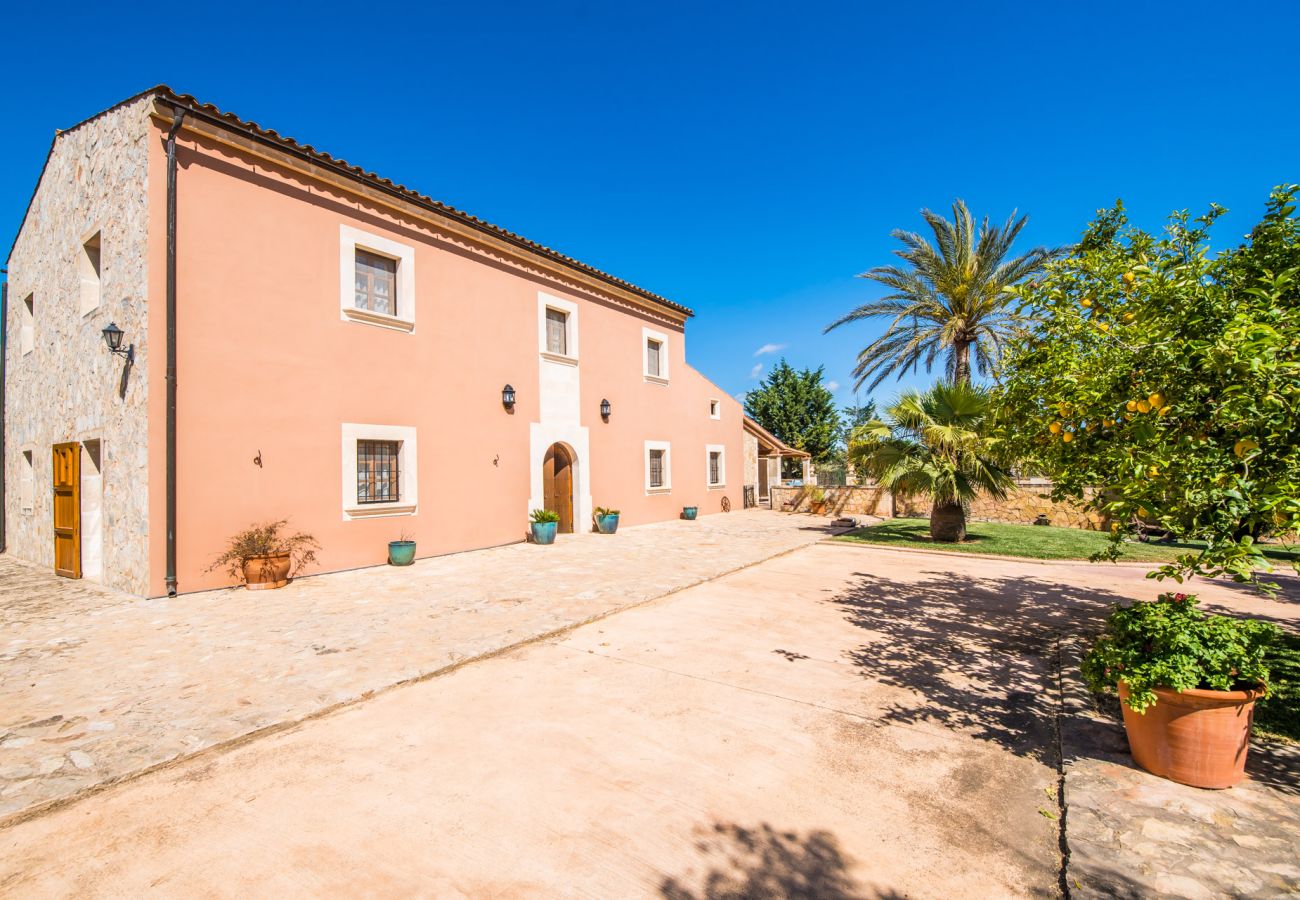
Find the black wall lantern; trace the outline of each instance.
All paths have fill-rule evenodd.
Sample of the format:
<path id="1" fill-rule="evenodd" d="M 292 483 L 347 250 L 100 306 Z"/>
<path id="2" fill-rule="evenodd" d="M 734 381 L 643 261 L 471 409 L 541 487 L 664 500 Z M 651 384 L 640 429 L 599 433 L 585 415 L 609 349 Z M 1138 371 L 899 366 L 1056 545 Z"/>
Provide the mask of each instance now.
<path id="1" fill-rule="evenodd" d="M 603 420 L 608 421 L 612 410 L 610 402 L 606 399 L 602 399 L 600 406 L 600 414 Z"/>
<path id="2" fill-rule="evenodd" d="M 121 346 L 124 332 L 112 322 L 101 331 L 105 342 L 112 353 L 125 356 L 128 365 L 134 364 L 134 344 L 132 343 L 124 350 Z"/>
<path id="3" fill-rule="evenodd" d="M 506 410 L 513 410 L 516 402 L 516 393 L 514 388 L 508 383 L 502 390 L 502 403 Z"/>

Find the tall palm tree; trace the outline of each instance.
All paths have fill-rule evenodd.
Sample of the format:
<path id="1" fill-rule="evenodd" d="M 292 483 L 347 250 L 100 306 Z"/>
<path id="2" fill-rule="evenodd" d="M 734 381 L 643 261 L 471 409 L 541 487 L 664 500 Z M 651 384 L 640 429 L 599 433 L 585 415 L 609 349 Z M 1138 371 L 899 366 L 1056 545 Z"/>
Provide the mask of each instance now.
<path id="1" fill-rule="evenodd" d="M 849 459 L 888 490 L 902 496 L 927 495 L 933 500 L 929 532 L 934 541 L 958 542 L 966 536 L 966 507 L 981 490 L 1002 499 L 1013 482 L 1009 469 L 1003 465 L 984 429 L 991 410 L 988 390 L 962 382 L 939 382 L 923 393 L 907 392 L 886 410 L 885 419 L 873 421 L 858 432 L 858 439 L 849 447 Z"/>
<path id="2" fill-rule="evenodd" d="M 826 327 L 825 332 L 857 320 L 891 316 L 892 320 L 884 334 L 859 353 L 853 373 L 859 388 L 874 375 L 868 388 L 873 388 L 891 374 L 903 375 L 923 362 L 928 373 L 939 356 L 945 356 L 947 377 L 954 382 L 970 382 L 972 350 L 977 371 L 986 375 L 997 361 L 1002 346 L 1016 324 L 1017 316 L 1009 308 L 1007 288 L 1038 273 L 1060 250 L 1038 247 L 1008 259 L 1013 243 L 1027 221 L 1027 216 L 1016 219 L 1014 211 L 1003 226 L 991 226 L 986 216 L 977 231 L 965 203 L 959 199 L 953 203 L 953 222 L 925 208 L 921 213 L 933 232 L 934 245 L 920 234 L 897 229 L 891 234 L 905 245 L 894 253 L 908 264 L 877 267 L 859 276 L 883 284 L 893 292 L 863 304 Z"/>

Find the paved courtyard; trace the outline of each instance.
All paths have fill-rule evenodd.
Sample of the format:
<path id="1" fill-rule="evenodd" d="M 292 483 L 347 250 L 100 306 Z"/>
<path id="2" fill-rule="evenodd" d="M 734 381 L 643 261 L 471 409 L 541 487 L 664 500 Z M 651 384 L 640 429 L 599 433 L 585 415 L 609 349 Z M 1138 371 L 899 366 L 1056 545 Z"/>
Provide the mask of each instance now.
<path id="1" fill-rule="evenodd" d="M 382 567 L 304 578 L 278 591 L 225 590 L 150 600 L 132 598 L 0 557 L 0 822 L 159 764 L 314 714 L 362 696 L 683 588 L 826 537 L 829 520 L 751 511 L 622 529 L 617 535 L 565 535 L 552 547 L 523 544 L 420 561 L 408 568 Z"/>
<path id="2" fill-rule="evenodd" d="M 1247 784 L 1229 791 L 1196 791 L 1135 770 L 1113 725 L 1077 693 L 1077 638 L 1121 598 L 1149 598 L 1161 589 L 1138 568 L 1022 562 L 820 543 L 395 690 L 218 752 L 198 755 L 0 830 L 0 894 L 20 896 L 259 895 L 583 896 L 884 898 L 973 896 L 1276 897 L 1300 893 L 1300 770 L 1297 755 L 1281 745 L 1256 743 Z M 773 548 L 806 542 L 823 531 L 808 518 L 758 513 L 716 524 Z M 1269 600 L 1224 585 L 1197 585 L 1206 605 L 1296 625 L 1300 612 L 1294 593 Z M 585 538 L 556 548 L 583 566 L 607 550 Z M 644 541 L 669 548 L 685 524 L 670 523 Z"/>

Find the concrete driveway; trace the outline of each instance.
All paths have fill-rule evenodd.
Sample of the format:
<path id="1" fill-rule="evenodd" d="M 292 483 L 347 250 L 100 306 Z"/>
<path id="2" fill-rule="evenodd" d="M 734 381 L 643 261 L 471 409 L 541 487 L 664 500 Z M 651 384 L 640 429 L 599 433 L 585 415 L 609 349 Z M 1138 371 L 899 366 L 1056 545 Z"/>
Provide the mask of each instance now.
<path id="1" fill-rule="evenodd" d="M 1059 634 L 1093 618 L 1120 596 L 1150 596 L 1158 589 L 1137 570 L 1007 563 L 819 544 L 594 623 L 567 635 L 482 661 L 225 752 L 211 752 L 0 831 L 0 893 L 16 896 L 578 896 L 608 898 L 1056 896 L 1061 870 L 1054 723 Z"/>

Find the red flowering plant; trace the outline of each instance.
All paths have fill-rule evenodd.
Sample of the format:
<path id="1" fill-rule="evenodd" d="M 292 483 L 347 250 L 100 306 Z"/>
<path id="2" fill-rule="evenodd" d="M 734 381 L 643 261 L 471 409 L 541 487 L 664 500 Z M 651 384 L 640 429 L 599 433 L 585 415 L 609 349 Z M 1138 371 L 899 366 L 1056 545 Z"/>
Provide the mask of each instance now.
<path id="1" fill-rule="evenodd" d="M 1129 689 L 1128 705 L 1139 714 L 1157 702 L 1156 687 L 1180 691 L 1196 689 L 1227 690 L 1255 689 L 1268 683 L 1269 673 L 1264 657 L 1266 649 L 1279 633 L 1275 626 L 1265 621 L 1206 614 L 1197 608 L 1197 597 L 1183 593 L 1165 593 L 1154 601 L 1133 603 L 1129 606 L 1116 605 L 1108 617 L 1104 632 L 1097 637 L 1082 661 L 1082 672 L 1091 690 L 1101 693 L 1112 689 L 1122 680 Z"/>

